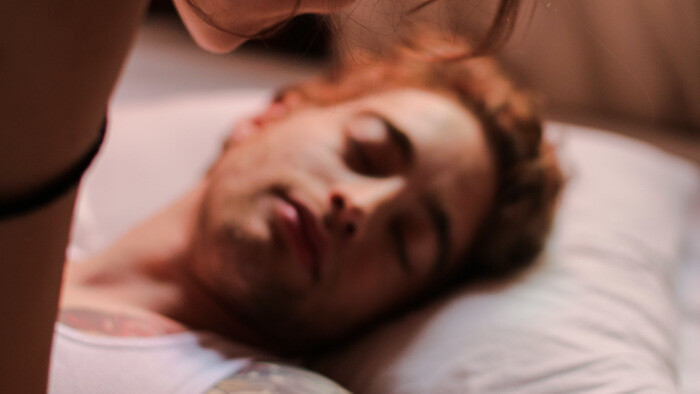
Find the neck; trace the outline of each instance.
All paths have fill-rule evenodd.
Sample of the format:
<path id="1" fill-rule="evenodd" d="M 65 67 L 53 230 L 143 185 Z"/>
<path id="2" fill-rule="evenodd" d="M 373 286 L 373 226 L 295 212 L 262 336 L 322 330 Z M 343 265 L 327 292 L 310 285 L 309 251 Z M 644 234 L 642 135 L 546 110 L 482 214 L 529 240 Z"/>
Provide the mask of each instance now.
<path id="1" fill-rule="evenodd" d="M 203 197 L 204 185 L 200 184 L 178 201 L 157 215 L 138 226 L 108 249 L 84 263 L 68 264 L 61 303 L 62 310 L 95 310 L 112 314 L 130 314 L 140 317 L 152 317 L 154 322 L 165 318 L 186 328 L 212 331 L 234 340 L 253 345 L 259 345 L 260 341 L 245 325 L 233 316 L 220 299 L 199 281 L 191 272 L 192 255 L 190 249 L 191 234 L 195 228 L 198 210 Z"/>

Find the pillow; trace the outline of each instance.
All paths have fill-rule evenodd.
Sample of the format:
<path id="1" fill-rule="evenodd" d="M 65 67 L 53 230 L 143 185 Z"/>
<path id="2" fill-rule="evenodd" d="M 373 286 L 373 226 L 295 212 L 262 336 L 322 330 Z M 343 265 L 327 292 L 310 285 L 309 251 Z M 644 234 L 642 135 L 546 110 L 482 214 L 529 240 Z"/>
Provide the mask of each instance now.
<path id="1" fill-rule="evenodd" d="M 549 136 L 559 135 L 561 160 L 570 178 L 564 193 L 551 238 L 545 251 L 531 271 L 507 283 L 467 288 L 429 307 L 386 325 L 367 337 L 316 361 L 314 366 L 353 391 L 365 393 L 468 393 L 675 392 L 678 324 L 673 277 L 681 249 L 686 217 L 693 194 L 697 192 L 698 175 L 694 168 L 643 143 L 586 128 L 549 123 L 546 128 Z"/>
<path id="2" fill-rule="evenodd" d="M 678 319 L 672 278 L 680 247 L 689 200 L 697 188 L 698 174 L 691 166 L 641 142 L 585 128 L 550 122 L 547 126 L 549 136 L 559 136 L 561 157 L 570 177 L 548 247 L 532 270 L 506 284 L 470 287 L 384 326 L 359 341 L 315 361 L 312 365 L 357 393 L 454 393 L 475 392 L 531 393 L 644 391 L 669 393 L 675 391 Z M 246 91 L 235 93 L 208 93 L 112 108 L 107 143 L 81 187 L 69 255 L 73 258 L 85 257 L 109 245 L 115 238 L 180 195 L 197 181 L 208 167 L 236 118 L 263 108 L 270 95 L 268 91 Z"/>
<path id="3" fill-rule="evenodd" d="M 694 202 L 694 209 L 691 215 L 691 224 L 683 260 L 676 274 L 677 280 L 677 292 L 681 317 L 679 343 L 679 384 L 683 393 L 700 393 L 700 350 L 700 287 L 696 284 L 700 283 L 700 193 Z"/>

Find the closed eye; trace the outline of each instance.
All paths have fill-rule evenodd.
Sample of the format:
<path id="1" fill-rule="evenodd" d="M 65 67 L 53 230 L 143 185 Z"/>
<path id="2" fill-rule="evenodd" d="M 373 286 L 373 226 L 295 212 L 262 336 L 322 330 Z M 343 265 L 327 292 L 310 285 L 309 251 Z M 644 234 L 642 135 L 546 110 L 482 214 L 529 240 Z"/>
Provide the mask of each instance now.
<path id="1" fill-rule="evenodd" d="M 370 113 L 363 113 L 352 119 L 346 126 L 346 138 L 345 161 L 351 169 L 363 175 L 379 177 L 394 175 L 406 170 L 413 162 L 413 147 L 407 136 L 386 119 L 376 114 Z"/>
<path id="2" fill-rule="evenodd" d="M 410 139 L 406 133 L 400 129 L 391 121 L 379 114 L 372 113 L 368 113 L 378 118 L 383 123 L 386 128 L 392 143 L 396 145 L 403 160 L 407 163 L 412 163 L 414 159 L 414 150 Z"/>

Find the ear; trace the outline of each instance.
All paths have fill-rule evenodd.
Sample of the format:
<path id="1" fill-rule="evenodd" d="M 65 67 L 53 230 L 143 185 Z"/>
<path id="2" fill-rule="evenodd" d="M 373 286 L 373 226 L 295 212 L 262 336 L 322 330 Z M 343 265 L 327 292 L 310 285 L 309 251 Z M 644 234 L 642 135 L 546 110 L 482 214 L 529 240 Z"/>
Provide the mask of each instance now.
<path id="1" fill-rule="evenodd" d="M 293 110 L 301 106 L 303 102 L 301 95 L 297 92 L 291 91 L 287 91 L 275 97 L 265 110 L 258 115 L 251 118 L 247 118 L 240 121 L 235 125 L 229 136 L 224 143 L 223 150 L 227 150 L 229 147 L 234 146 L 247 138 L 260 132 L 269 124 L 285 117 Z"/>

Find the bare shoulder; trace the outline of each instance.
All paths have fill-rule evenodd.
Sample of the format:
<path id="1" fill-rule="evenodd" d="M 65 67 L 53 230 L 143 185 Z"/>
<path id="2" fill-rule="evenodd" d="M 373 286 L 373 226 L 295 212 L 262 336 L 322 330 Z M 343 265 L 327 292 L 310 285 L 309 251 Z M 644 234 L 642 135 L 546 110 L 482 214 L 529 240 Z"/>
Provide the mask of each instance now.
<path id="1" fill-rule="evenodd" d="M 58 322 L 77 330 L 98 335 L 125 337 L 149 337 L 173 334 L 186 331 L 184 326 L 170 319 L 154 314 L 145 314 L 105 310 L 74 306 L 60 309 Z"/>
<path id="2" fill-rule="evenodd" d="M 351 393 L 329 379 L 317 373 L 297 367 L 283 364 L 258 361 L 251 361 L 248 365 L 224 379 L 207 391 L 207 394 L 222 394 L 248 392 L 253 393 L 294 394 L 298 393 L 313 394 L 347 394 Z"/>

